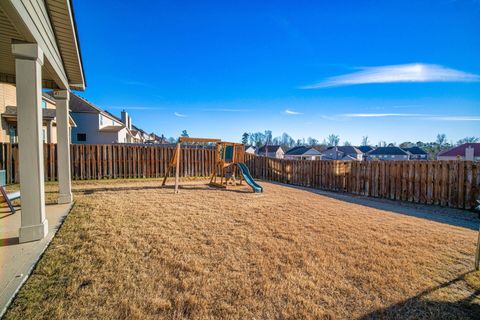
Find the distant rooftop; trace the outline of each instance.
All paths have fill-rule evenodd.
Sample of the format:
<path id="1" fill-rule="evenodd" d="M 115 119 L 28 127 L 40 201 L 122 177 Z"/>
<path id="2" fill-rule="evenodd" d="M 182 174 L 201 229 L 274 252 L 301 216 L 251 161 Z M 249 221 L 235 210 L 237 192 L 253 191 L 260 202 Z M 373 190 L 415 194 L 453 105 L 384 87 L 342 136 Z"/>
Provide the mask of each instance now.
<path id="1" fill-rule="evenodd" d="M 379 147 L 369 152 L 369 155 L 408 155 L 408 153 L 404 150 L 399 147 Z"/>
<path id="2" fill-rule="evenodd" d="M 268 147 L 268 153 L 277 152 L 278 149 L 281 149 L 281 146 L 279 145 L 264 145 L 258 149 L 258 153 L 263 153 L 267 152 L 265 151 Z"/>
<path id="3" fill-rule="evenodd" d="M 362 151 L 357 148 L 353 146 L 337 146 L 336 149 L 346 154 L 351 155 L 358 154 L 362 154 Z M 327 151 L 332 149 L 336 147 L 331 147 L 327 148 Z"/>
<path id="4" fill-rule="evenodd" d="M 415 147 L 406 148 L 402 148 L 406 151 L 410 152 L 411 154 L 418 155 L 427 155 L 428 153 L 424 150 L 421 148 L 417 146 L 413 146 Z"/>
<path id="5" fill-rule="evenodd" d="M 288 155 L 302 155 L 311 150 L 314 150 L 314 153 L 321 154 L 321 152 L 317 150 L 317 149 L 313 147 L 303 146 L 297 146 L 288 150 L 285 154 Z"/>
<path id="6" fill-rule="evenodd" d="M 374 149 L 373 147 L 367 145 L 365 146 L 361 146 L 355 147 L 358 149 L 363 153 L 366 153 Z"/>
<path id="7" fill-rule="evenodd" d="M 465 156 L 465 149 L 471 146 L 474 150 L 474 157 L 480 157 L 480 143 L 466 143 L 458 146 L 445 151 L 439 153 L 438 156 L 451 156 L 449 157 Z"/>

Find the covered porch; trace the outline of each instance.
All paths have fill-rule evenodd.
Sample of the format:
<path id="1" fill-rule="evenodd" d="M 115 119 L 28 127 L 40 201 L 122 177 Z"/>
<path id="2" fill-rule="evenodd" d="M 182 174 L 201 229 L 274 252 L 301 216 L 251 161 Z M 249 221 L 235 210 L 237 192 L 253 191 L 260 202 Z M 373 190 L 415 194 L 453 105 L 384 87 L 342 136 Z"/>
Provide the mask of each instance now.
<path id="1" fill-rule="evenodd" d="M 19 220 L 18 243 L 40 240 L 50 236 L 49 215 L 45 205 L 44 183 L 43 142 L 44 132 L 43 128 L 42 95 L 43 89 L 52 89 L 56 107 L 56 114 L 59 192 L 57 202 L 69 205 L 72 201 L 69 147 L 70 143 L 69 100 L 70 90 L 84 90 L 85 82 L 73 11 L 70 0 L 49 0 L 32 2 L 28 1 L 7 0 L 0 2 L 0 81 L 15 84 L 16 88 L 21 202 L 21 210 L 14 214 L 13 218 Z"/>
<path id="2" fill-rule="evenodd" d="M 45 219 L 49 221 L 48 226 L 48 232 L 44 238 L 39 241 L 32 241 L 24 243 L 20 243 L 18 231 L 22 224 L 21 219 L 22 211 L 20 210 L 13 214 L 3 208 L 0 211 L 0 271 L 2 276 L 0 278 L 0 317 L 2 316 L 14 296 L 24 282 L 27 278 L 40 257 L 52 239 L 54 235 L 71 209 L 72 203 L 47 205 L 45 208 Z"/>

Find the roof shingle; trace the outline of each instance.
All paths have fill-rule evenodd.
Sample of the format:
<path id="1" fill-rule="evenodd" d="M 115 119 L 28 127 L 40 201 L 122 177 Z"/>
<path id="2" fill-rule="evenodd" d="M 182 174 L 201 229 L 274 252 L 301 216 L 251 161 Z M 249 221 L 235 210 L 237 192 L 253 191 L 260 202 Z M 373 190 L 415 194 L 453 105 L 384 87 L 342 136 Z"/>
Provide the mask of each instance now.
<path id="1" fill-rule="evenodd" d="M 258 153 L 265 153 L 266 148 L 268 148 L 268 152 L 271 153 L 277 152 L 280 147 L 281 150 L 281 146 L 279 145 L 264 145 L 258 149 Z"/>
<path id="2" fill-rule="evenodd" d="M 404 150 L 399 147 L 379 147 L 369 152 L 369 155 L 408 155 L 408 153 Z"/>
<path id="3" fill-rule="evenodd" d="M 471 146 L 474 150 L 474 157 L 480 157 L 480 143 L 465 143 L 453 148 L 439 153 L 438 156 L 451 156 L 449 157 L 465 156 L 465 149 Z"/>

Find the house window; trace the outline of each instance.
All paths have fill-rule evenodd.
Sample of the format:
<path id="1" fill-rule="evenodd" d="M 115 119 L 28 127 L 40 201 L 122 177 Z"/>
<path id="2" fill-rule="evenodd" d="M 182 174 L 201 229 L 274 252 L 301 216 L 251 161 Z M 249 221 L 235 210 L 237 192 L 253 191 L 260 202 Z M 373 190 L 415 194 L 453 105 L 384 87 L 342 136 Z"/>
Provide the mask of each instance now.
<path id="1" fill-rule="evenodd" d="M 42 128 L 42 139 L 43 143 L 46 143 L 46 138 L 47 134 L 46 133 L 46 128 Z"/>
<path id="2" fill-rule="evenodd" d="M 86 133 L 78 133 L 77 136 L 77 141 L 85 142 L 87 140 L 86 137 Z"/>
<path id="3" fill-rule="evenodd" d="M 47 102 L 44 100 L 42 100 L 42 109 L 47 109 Z"/>
<path id="4" fill-rule="evenodd" d="M 100 115 L 100 125 L 103 126 L 103 117 L 104 116 Z"/>
<path id="5" fill-rule="evenodd" d="M 10 127 L 9 130 L 10 143 L 17 143 L 18 141 L 15 127 Z"/>

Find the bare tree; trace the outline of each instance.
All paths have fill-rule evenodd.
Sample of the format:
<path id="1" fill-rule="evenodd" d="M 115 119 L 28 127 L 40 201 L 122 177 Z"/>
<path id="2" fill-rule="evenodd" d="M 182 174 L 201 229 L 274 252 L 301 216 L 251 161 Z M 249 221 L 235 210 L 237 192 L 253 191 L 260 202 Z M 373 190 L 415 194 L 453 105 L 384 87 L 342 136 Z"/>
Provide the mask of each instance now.
<path id="1" fill-rule="evenodd" d="M 480 138 L 472 136 L 473 137 L 466 137 L 457 141 L 457 144 L 470 143 L 475 143 L 479 141 L 480 141 Z"/>
<path id="2" fill-rule="evenodd" d="M 437 134 L 436 142 L 439 146 L 440 148 L 444 146 L 447 142 L 447 139 L 445 134 Z"/>
<path id="3" fill-rule="evenodd" d="M 272 144 L 272 140 L 273 136 L 272 135 L 272 131 L 270 130 L 265 130 L 264 134 L 265 138 L 265 143 L 268 144 Z"/>
<path id="4" fill-rule="evenodd" d="M 244 132 L 242 136 L 242 140 L 241 138 L 242 144 L 247 145 L 249 141 L 249 137 L 250 137 L 249 133 L 245 132 Z"/>
<path id="5" fill-rule="evenodd" d="M 369 141 L 368 136 L 363 136 L 362 139 L 361 145 L 364 146 L 368 146 L 370 142 Z"/>
<path id="6" fill-rule="evenodd" d="M 318 145 L 319 141 L 317 139 L 310 137 L 307 140 L 307 144 L 311 146 L 313 146 Z"/>
<path id="7" fill-rule="evenodd" d="M 327 144 L 330 146 L 338 146 L 340 141 L 340 140 L 339 136 L 334 134 L 330 134 L 327 138 Z"/>

